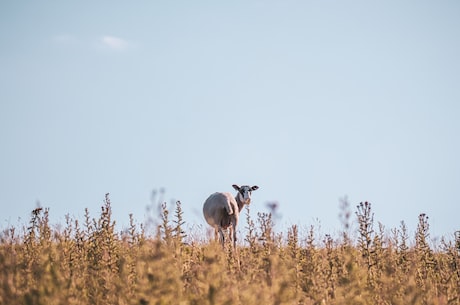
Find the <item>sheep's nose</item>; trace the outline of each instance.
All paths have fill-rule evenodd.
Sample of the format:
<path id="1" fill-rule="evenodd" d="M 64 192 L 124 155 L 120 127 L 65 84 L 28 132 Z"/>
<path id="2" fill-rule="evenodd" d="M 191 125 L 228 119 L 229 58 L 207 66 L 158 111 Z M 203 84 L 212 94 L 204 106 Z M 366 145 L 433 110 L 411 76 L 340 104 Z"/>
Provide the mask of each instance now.
<path id="1" fill-rule="evenodd" d="M 248 204 L 249 205 L 251 201 L 251 199 L 250 198 L 246 198 L 245 200 L 245 204 Z"/>

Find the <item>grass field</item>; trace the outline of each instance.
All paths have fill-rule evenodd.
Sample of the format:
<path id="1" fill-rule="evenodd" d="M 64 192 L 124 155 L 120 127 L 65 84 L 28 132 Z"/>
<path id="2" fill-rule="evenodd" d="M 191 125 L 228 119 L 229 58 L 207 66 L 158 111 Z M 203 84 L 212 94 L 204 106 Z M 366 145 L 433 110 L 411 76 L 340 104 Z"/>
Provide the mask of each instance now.
<path id="1" fill-rule="evenodd" d="M 370 202 L 360 203 L 353 212 L 347 212 L 343 231 L 339 236 L 319 235 L 314 227 L 300 232 L 298 225 L 293 225 L 285 232 L 275 232 L 271 213 L 260 213 L 252 220 L 250 213 L 242 211 L 240 227 L 245 227 L 247 233 L 234 251 L 230 245 L 224 247 L 205 237 L 195 237 L 187 230 L 179 201 L 172 212 L 163 204 L 158 226 L 153 231 L 137 224 L 130 214 L 130 227 L 122 232 L 116 232 L 108 194 L 100 215 L 92 219 L 87 210 L 83 221 L 67 217 L 64 225 L 50 226 L 48 209 L 37 208 L 31 214 L 30 222 L 22 227 L 10 227 L 0 234 L 0 304 L 227 304 L 460 304 L 460 235 L 442 238 L 436 247 L 430 244 L 428 216 L 420 214 L 415 236 L 409 236 L 404 221 L 399 227 L 387 231 L 382 224 L 374 224 Z M 349 222 L 354 222 L 358 232 L 350 232 Z"/>

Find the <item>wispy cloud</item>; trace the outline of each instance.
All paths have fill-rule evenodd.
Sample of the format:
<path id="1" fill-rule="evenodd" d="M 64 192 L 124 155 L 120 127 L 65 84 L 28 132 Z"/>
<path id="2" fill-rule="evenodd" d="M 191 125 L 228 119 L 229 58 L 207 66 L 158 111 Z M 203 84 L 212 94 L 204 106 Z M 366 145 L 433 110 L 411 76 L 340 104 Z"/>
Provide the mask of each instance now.
<path id="1" fill-rule="evenodd" d="M 100 41 L 104 47 L 114 50 L 121 51 L 127 50 L 129 48 L 133 46 L 133 44 L 119 37 L 106 35 L 101 38 Z"/>
<path id="2" fill-rule="evenodd" d="M 56 45 L 60 45 L 73 48 L 89 48 L 95 50 L 107 50 L 121 52 L 137 48 L 137 44 L 131 41 L 115 36 L 111 35 L 107 35 L 101 36 L 92 41 L 83 39 L 72 35 L 66 34 L 61 34 L 52 36 L 52 40 Z"/>

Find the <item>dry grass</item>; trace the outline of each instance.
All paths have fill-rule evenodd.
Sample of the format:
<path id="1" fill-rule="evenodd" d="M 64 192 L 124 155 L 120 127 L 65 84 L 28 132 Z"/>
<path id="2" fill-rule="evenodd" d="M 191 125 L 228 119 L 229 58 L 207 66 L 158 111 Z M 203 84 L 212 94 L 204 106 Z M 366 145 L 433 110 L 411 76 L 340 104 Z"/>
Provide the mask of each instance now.
<path id="1" fill-rule="evenodd" d="M 411 242 L 404 223 L 398 228 L 392 229 L 389 237 L 380 223 L 375 229 L 370 203 L 360 203 L 356 209 L 358 236 L 356 242 L 350 238 L 349 225 L 350 212 L 346 213 L 344 233 L 337 238 L 327 235 L 320 237 L 312 226 L 307 232 L 301 233 L 295 224 L 285 233 L 274 233 L 271 214 L 259 213 L 255 220 L 246 214 L 246 235 L 243 245 L 234 250 L 229 245 L 223 250 L 219 244 L 186 236 L 180 201 L 171 217 L 166 205 L 162 205 L 161 222 L 155 234 L 146 234 L 143 226 L 137 226 L 130 214 L 130 228 L 121 233 L 115 231 L 115 224 L 111 217 L 110 201 L 108 194 L 98 219 L 90 218 L 88 210 L 83 224 L 68 217 L 62 229 L 51 229 L 46 208 L 33 210 L 28 226 L 21 229 L 11 227 L 0 235 L 0 304 L 402 304 L 460 304 L 460 236 L 453 240 L 442 239 L 438 249 L 430 248 L 428 217 L 421 213 L 415 239 Z"/>

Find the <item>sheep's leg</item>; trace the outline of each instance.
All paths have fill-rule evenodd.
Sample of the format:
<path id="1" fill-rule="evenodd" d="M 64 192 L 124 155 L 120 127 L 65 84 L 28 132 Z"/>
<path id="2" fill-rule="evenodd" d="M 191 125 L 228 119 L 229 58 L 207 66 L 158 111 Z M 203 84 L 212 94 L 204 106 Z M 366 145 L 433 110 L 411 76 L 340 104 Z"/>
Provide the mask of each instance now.
<path id="1" fill-rule="evenodd" d="M 224 247 L 225 239 L 225 237 L 221 226 L 219 226 L 218 229 L 218 231 L 223 248 Z"/>
<path id="2" fill-rule="evenodd" d="M 233 226 L 230 226 L 228 232 L 228 237 L 230 241 L 233 241 Z"/>
<path id="3" fill-rule="evenodd" d="M 236 243 L 237 239 L 236 234 L 236 219 L 232 219 L 232 222 L 230 228 L 231 228 L 230 232 L 231 236 L 229 237 L 231 241 L 232 239 L 233 241 L 233 246 L 234 250 L 236 247 Z"/>

